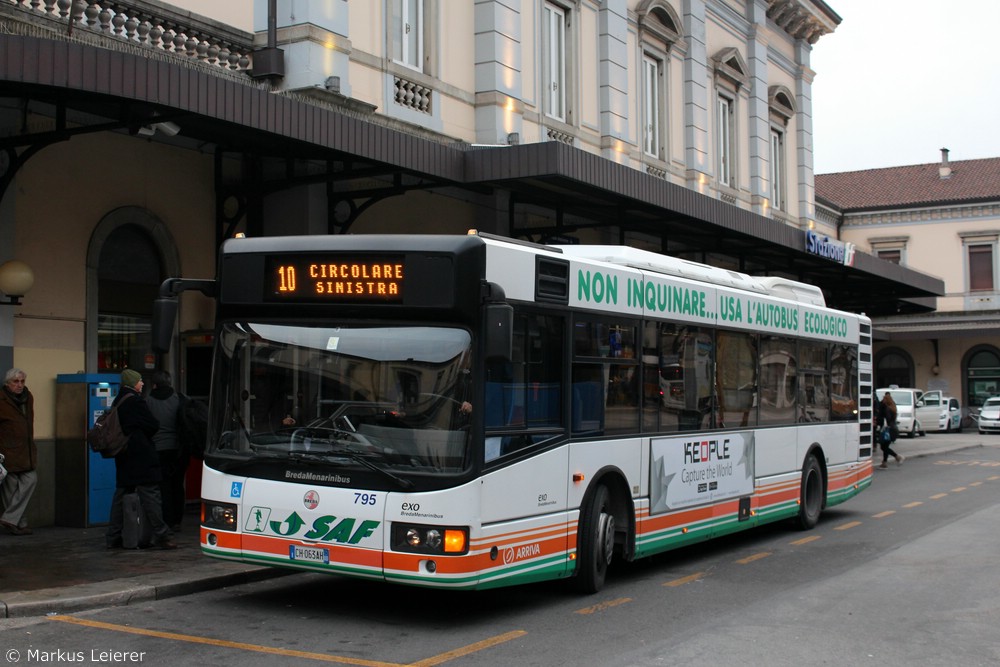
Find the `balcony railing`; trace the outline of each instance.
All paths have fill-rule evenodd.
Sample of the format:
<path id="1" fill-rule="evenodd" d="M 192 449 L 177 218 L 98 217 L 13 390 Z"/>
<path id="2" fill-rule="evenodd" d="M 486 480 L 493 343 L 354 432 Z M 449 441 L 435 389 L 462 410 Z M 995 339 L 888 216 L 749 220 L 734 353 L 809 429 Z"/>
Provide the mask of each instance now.
<path id="1" fill-rule="evenodd" d="M 230 72 L 244 72 L 252 68 L 253 34 L 237 30 L 221 23 L 173 8 L 156 0 L 117 2 L 103 0 L 0 0 L 0 21 L 5 17 L 50 30 L 58 30 L 70 37 L 92 35 L 108 38 L 155 52 L 189 59 Z M 11 32 L 11 25 L 3 25 L 5 31 Z"/>

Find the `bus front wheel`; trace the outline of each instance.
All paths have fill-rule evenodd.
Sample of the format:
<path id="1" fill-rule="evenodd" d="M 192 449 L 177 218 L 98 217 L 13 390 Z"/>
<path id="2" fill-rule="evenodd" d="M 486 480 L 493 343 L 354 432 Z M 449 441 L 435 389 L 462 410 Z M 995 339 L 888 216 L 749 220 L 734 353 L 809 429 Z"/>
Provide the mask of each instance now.
<path id="1" fill-rule="evenodd" d="M 577 589 L 585 593 L 597 593 L 603 586 L 607 571 L 613 557 L 615 540 L 615 520 L 612 513 L 610 493 L 603 483 L 596 488 L 581 519 L 578 538 L 578 560 L 576 580 Z"/>
<path id="2" fill-rule="evenodd" d="M 818 522 L 823 504 L 823 474 L 819 463 L 814 455 L 809 455 L 803 468 L 800 496 L 800 507 L 796 522 L 801 529 L 806 530 L 813 528 Z"/>

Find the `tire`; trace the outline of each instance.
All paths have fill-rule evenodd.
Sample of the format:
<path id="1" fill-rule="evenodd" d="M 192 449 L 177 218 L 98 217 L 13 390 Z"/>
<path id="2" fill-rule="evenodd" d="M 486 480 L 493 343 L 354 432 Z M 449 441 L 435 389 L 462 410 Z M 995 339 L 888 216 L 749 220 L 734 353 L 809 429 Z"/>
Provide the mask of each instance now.
<path id="1" fill-rule="evenodd" d="M 603 587 L 608 569 L 613 559 L 615 536 L 615 520 L 611 510 L 611 495 L 604 484 L 597 486 L 581 518 L 579 533 L 578 561 L 575 586 L 581 592 L 589 594 L 598 592 Z"/>
<path id="2" fill-rule="evenodd" d="M 810 454 L 804 463 L 800 494 L 800 510 L 795 522 L 802 531 L 812 529 L 818 522 L 823 506 L 823 495 L 824 483 L 822 470 L 818 461 L 814 455 Z"/>

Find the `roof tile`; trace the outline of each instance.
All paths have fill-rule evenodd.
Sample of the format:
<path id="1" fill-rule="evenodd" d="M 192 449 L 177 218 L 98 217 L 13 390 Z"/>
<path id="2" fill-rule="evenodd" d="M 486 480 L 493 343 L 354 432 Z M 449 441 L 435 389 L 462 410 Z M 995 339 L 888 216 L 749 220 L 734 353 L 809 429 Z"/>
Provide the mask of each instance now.
<path id="1" fill-rule="evenodd" d="M 1000 158 L 982 159 L 950 162 L 951 178 L 942 179 L 939 174 L 940 163 L 936 163 L 815 175 L 815 188 L 817 199 L 830 203 L 843 211 L 913 207 L 1000 199 Z"/>

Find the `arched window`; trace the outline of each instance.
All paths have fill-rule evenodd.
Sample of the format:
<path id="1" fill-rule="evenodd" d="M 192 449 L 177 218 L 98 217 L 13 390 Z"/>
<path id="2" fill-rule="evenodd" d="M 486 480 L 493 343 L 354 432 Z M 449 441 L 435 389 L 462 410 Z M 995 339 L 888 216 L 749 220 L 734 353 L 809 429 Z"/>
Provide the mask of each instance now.
<path id="1" fill-rule="evenodd" d="M 796 107 L 793 94 L 785 86 L 771 86 L 768 93 L 770 130 L 769 172 L 771 205 L 775 210 L 788 211 L 787 190 L 787 138 L 790 130 L 789 123 L 796 113 Z"/>
<path id="2" fill-rule="evenodd" d="M 1000 353 L 991 346 L 978 346 L 969 351 L 963 364 L 966 378 L 966 395 L 965 400 L 968 407 L 980 408 L 988 397 L 1000 395 Z"/>
<path id="3" fill-rule="evenodd" d="M 146 357 L 151 353 L 150 337 L 152 305 L 163 277 L 158 251 L 149 235 L 139 226 L 128 224 L 116 228 L 109 235 L 101 249 L 98 270 L 98 351 L 97 366 L 99 372 L 118 372 L 126 367 L 140 370 L 152 369 L 152 361 Z"/>
<path id="4" fill-rule="evenodd" d="M 678 26 L 680 21 L 673 9 L 662 0 L 643 0 L 637 7 L 642 64 L 640 90 L 642 130 L 641 135 L 644 153 L 656 159 L 667 161 L 667 112 L 669 108 L 667 100 L 668 76 L 670 65 L 669 53 L 672 47 L 680 41 Z"/>
<path id="5" fill-rule="evenodd" d="M 734 188 L 738 186 L 736 175 L 738 137 L 737 132 L 737 103 L 741 89 L 749 84 L 748 68 L 741 54 L 734 48 L 725 48 L 713 57 L 714 73 L 716 92 L 716 122 L 715 143 L 717 183 Z"/>
<path id="6" fill-rule="evenodd" d="M 875 377 L 877 387 L 883 388 L 895 385 L 902 387 L 912 387 L 914 382 L 913 363 L 909 354 L 899 348 L 892 348 L 880 352 L 875 363 L 876 368 Z"/>
<path id="7" fill-rule="evenodd" d="M 96 225 L 87 250 L 87 316 L 86 367 L 88 372 L 118 372 L 126 366 L 145 373 L 153 369 L 157 361 L 151 354 L 151 331 L 152 305 L 164 277 L 181 275 L 180 260 L 176 244 L 166 225 L 142 207 L 126 206 L 111 211 Z"/>

